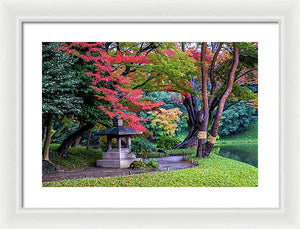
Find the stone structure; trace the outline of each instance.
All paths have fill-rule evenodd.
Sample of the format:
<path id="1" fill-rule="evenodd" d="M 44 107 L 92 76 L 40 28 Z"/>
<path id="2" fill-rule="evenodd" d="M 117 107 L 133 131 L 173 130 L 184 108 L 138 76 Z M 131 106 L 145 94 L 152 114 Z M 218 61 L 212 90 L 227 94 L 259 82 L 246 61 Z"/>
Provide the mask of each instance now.
<path id="1" fill-rule="evenodd" d="M 141 132 L 138 132 L 131 128 L 123 125 L 123 121 L 120 117 L 113 120 L 113 127 L 107 129 L 103 131 L 98 131 L 95 135 L 106 135 L 108 144 L 108 151 L 103 154 L 103 160 L 97 160 L 97 166 L 107 168 L 128 168 L 133 161 L 138 160 L 132 152 L 131 154 L 131 135 L 141 134 Z M 117 148 L 113 148 L 111 143 L 113 138 L 117 138 Z M 126 138 L 126 147 L 122 149 L 122 138 Z"/>

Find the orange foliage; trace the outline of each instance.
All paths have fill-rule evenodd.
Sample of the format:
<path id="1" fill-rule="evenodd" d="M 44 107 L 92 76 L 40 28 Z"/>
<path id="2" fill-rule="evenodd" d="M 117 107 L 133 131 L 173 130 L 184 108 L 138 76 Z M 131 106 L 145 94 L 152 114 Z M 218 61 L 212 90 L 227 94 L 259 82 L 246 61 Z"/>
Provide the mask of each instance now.
<path id="1" fill-rule="evenodd" d="M 155 117 L 152 121 L 152 125 L 156 126 L 163 129 L 166 133 L 168 135 L 174 136 L 177 126 L 177 122 L 181 121 L 179 117 L 183 114 L 182 113 L 179 109 L 180 108 L 175 108 L 167 110 L 163 108 L 160 108 L 152 113 L 156 116 Z"/>

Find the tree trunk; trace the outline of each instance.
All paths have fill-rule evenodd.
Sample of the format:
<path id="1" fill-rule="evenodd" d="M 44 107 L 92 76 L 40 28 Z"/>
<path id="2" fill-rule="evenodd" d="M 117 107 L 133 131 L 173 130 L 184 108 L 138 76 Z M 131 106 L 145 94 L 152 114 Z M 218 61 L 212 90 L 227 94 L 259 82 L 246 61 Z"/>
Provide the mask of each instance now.
<path id="1" fill-rule="evenodd" d="M 43 131 L 42 141 L 42 145 L 44 145 L 47 133 L 47 127 L 45 127 Z"/>
<path id="2" fill-rule="evenodd" d="M 47 132 L 45 141 L 43 150 L 42 159 L 45 160 L 50 161 L 49 156 L 49 151 L 51 140 L 51 136 L 52 122 L 53 118 L 51 114 L 48 114 L 47 121 Z"/>
<path id="3" fill-rule="evenodd" d="M 72 147 L 78 147 L 80 143 L 82 136 L 79 136 L 78 138 L 77 136 L 73 144 L 72 143 Z"/>
<path id="4" fill-rule="evenodd" d="M 193 127 L 189 132 L 187 136 L 183 141 L 184 142 L 182 142 L 176 146 L 175 145 L 175 149 L 179 149 L 192 148 L 197 148 L 197 136 L 199 132 L 196 128 Z"/>
<path id="5" fill-rule="evenodd" d="M 211 128 L 210 135 L 211 137 L 215 139 L 218 133 L 218 129 L 219 125 L 220 124 L 226 101 L 232 90 L 234 81 L 235 75 L 239 61 L 239 50 L 236 43 L 233 44 L 234 50 L 234 58 L 230 73 L 228 77 L 227 83 L 227 87 L 223 94 L 222 95 L 218 103 L 218 106 L 216 114 L 214 117 L 213 124 Z M 202 157 L 208 157 L 214 145 L 214 141 L 209 141 L 207 142 L 201 142 L 201 145 L 199 149 L 201 152 Z"/>
<path id="6" fill-rule="evenodd" d="M 89 148 L 90 142 L 90 138 L 91 136 L 92 130 L 90 130 L 88 135 L 86 147 L 87 151 Z"/>
<path id="7" fill-rule="evenodd" d="M 190 130 L 187 136 L 182 143 L 178 144 L 174 149 L 185 148 L 197 148 L 197 157 L 208 157 L 214 145 L 214 142 L 218 132 L 218 128 L 226 100 L 230 93 L 232 89 L 233 81 L 235 73 L 237 68 L 239 56 L 238 49 L 235 42 L 234 47 L 234 59 L 231 71 L 228 77 L 227 86 L 226 90 L 221 97 L 215 98 L 213 97 L 216 89 L 216 83 L 214 77 L 214 69 L 216 61 L 222 46 L 221 42 L 214 56 L 212 64 L 210 70 L 209 78 L 211 82 L 212 86 L 210 93 L 210 97 L 208 100 L 207 91 L 207 83 L 208 77 L 207 72 L 205 68 L 205 64 L 201 66 L 202 68 L 202 105 L 201 110 L 199 110 L 198 101 L 197 97 L 193 96 L 184 99 L 183 104 L 186 108 L 189 116 L 188 123 Z M 201 130 L 205 136 L 210 126 L 211 128 L 210 138 L 208 142 L 205 138 L 198 140 L 198 135 Z M 204 60 L 205 58 L 205 47 L 202 43 L 201 52 L 201 59 Z M 218 107 L 217 111 L 214 110 Z"/>
<path id="8" fill-rule="evenodd" d="M 185 139 L 181 143 L 176 146 L 175 145 L 175 149 L 192 148 L 197 148 L 197 136 L 199 132 L 200 127 L 199 118 L 198 100 L 199 99 L 195 96 L 191 96 L 190 98 L 185 98 L 183 102 L 184 107 L 185 106 L 188 113 L 188 120 L 189 132 Z"/>
<path id="9" fill-rule="evenodd" d="M 59 136 L 60 135 L 64 133 L 68 130 L 68 127 L 67 126 L 63 126 L 61 127 L 51 136 L 52 142 L 56 142 L 55 141 Z"/>
<path id="10" fill-rule="evenodd" d="M 57 150 L 58 154 L 62 157 L 65 157 L 70 146 L 75 142 L 76 138 L 83 135 L 84 133 L 92 128 L 93 128 L 94 125 L 91 123 L 89 123 L 81 127 L 76 131 L 67 137 L 62 143 Z"/>
<path id="11" fill-rule="evenodd" d="M 227 87 L 225 91 L 222 95 L 220 100 L 219 103 L 216 115 L 215 116 L 211 131 L 211 135 L 214 137 L 216 137 L 218 133 L 218 128 L 221 121 L 222 116 L 224 108 L 226 101 L 232 90 L 234 82 L 235 75 L 239 61 L 239 50 L 236 43 L 233 44 L 234 50 L 234 59 L 233 63 L 228 79 Z"/>
<path id="12" fill-rule="evenodd" d="M 207 131 L 209 116 L 209 109 L 207 91 L 207 83 L 208 75 L 207 73 L 205 60 L 206 54 L 207 44 L 206 42 L 202 42 L 201 49 L 201 62 L 203 63 L 201 67 L 202 77 L 202 106 L 201 111 L 199 117 L 199 122 L 201 123 L 200 130 L 203 134 L 199 137 L 198 138 L 197 157 L 204 157 L 206 149 L 206 139 Z"/>

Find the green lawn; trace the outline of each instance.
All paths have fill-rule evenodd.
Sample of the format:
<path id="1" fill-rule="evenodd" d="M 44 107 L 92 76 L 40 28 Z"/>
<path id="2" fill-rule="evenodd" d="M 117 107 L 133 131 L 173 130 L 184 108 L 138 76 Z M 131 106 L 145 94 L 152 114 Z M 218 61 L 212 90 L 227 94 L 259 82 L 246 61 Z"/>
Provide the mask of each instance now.
<path id="1" fill-rule="evenodd" d="M 195 168 L 185 169 L 173 171 L 156 173 L 149 173 L 117 177 L 92 178 L 73 180 L 67 180 L 52 182 L 44 182 L 42 187 L 258 187 L 258 169 L 250 165 L 230 159 L 224 158 L 213 153 L 207 158 L 195 158 L 195 150 L 189 149 L 188 151 L 194 155 L 188 157 L 199 163 Z M 178 152 L 183 150 L 177 150 Z"/>
<path id="2" fill-rule="evenodd" d="M 216 144 L 220 144 L 235 143 L 239 142 L 240 143 L 257 143 L 258 139 L 258 124 L 254 124 L 250 126 L 250 128 L 243 132 L 238 134 L 226 136 L 224 137 L 219 137 L 221 138 L 217 140 Z"/>
<path id="3" fill-rule="evenodd" d="M 218 140 L 216 146 L 211 154 L 208 158 L 199 158 L 195 157 L 196 149 L 166 150 L 167 155 L 180 155 L 187 154 L 189 159 L 199 164 L 195 168 L 185 169 L 174 171 L 154 173 L 149 173 L 117 177 L 92 178 L 73 180 L 67 180 L 52 182 L 44 182 L 42 187 L 258 187 L 258 169 L 245 163 L 237 161 L 232 157 L 242 156 L 249 151 L 257 151 L 257 144 L 243 144 L 246 143 L 257 143 L 258 136 L 257 131 L 257 123 L 245 131 L 239 134 L 224 137 Z M 95 166 L 96 160 L 102 159 L 102 152 L 98 150 L 92 149 L 86 150 L 85 147 L 79 147 L 75 148 L 70 148 L 68 153 L 66 159 L 61 159 L 54 151 L 50 155 L 50 159 L 64 170 L 71 170 Z M 227 153 L 227 151 L 232 153 L 231 159 L 225 158 L 216 154 L 221 151 L 219 147 L 222 147 L 222 154 Z M 166 156 L 162 153 L 152 152 L 148 154 L 148 158 L 155 157 L 161 157 Z M 59 145 L 51 145 L 51 150 L 55 150 Z M 237 153 L 237 142 L 239 144 Z M 235 150 L 231 150 L 234 145 Z"/>
<path id="4" fill-rule="evenodd" d="M 58 149 L 59 145 L 57 144 L 52 144 L 50 147 L 50 160 L 56 164 L 61 168 L 64 170 L 72 170 L 82 168 L 92 167 L 96 166 L 96 160 L 102 159 L 102 153 L 100 150 L 90 149 L 86 150 L 86 147 L 82 147 L 80 146 L 75 148 L 71 147 L 68 151 L 66 158 L 64 159 L 58 156 L 59 155 L 52 150 Z"/>

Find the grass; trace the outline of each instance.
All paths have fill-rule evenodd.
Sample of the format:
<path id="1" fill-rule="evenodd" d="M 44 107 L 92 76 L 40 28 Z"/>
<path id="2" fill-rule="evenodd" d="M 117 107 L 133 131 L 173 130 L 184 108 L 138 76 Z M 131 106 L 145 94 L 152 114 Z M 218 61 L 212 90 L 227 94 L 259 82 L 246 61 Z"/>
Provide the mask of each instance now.
<path id="1" fill-rule="evenodd" d="M 221 138 L 217 140 L 216 144 L 220 144 L 237 143 L 257 143 L 258 135 L 258 124 L 252 124 L 249 129 L 245 130 L 245 131 L 238 134 L 225 136 L 226 137 L 221 137 Z"/>
<path id="2" fill-rule="evenodd" d="M 152 152 L 147 155 L 148 158 L 162 157 L 165 156 L 187 154 L 189 160 L 192 160 L 199 165 L 193 168 L 166 172 L 140 174 L 116 177 L 91 178 L 72 180 L 65 180 L 53 182 L 44 182 L 42 187 L 258 187 L 258 169 L 253 166 L 257 166 L 257 144 L 244 144 L 247 143 L 257 143 L 258 136 L 257 132 L 258 126 L 256 124 L 251 126 L 248 130 L 236 135 L 225 136 L 218 140 L 216 146 L 208 158 L 196 158 L 196 149 L 166 150 L 167 155 L 157 152 Z M 102 159 L 102 151 L 92 149 L 86 150 L 85 147 L 70 148 L 66 159 L 61 159 L 54 151 L 50 155 L 50 159 L 64 170 L 71 170 L 95 166 L 96 160 Z M 51 145 L 51 150 L 55 150 L 59 145 Z M 250 164 L 243 163 L 239 161 L 244 161 Z M 246 154 L 248 158 L 243 158 Z"/>
<path id="3" fill-rule="evenodd" d="M 87 150 L 86 147 L 75 147 L 77 148 L 72 147 L 69 149 L 67 155 L 65 159 L 63 159 L 53 150 L 55 150 L 60 146 L 56 144 L 52 144 L 50 147 L 50 160 L 56 164 L 61 168 L 64 170 L 75 170 L 75 169 L 92 167 L 96 166 L 96 160 L 98 160 L 102 158 L 102 153 L 100 150 L 90 149 Z"/>
<path id="4" fill-rule="evenodd" d="M 188 158 L 199 164 L 193 168 L 166 172 L 154 173 L 149 173 L 133 175 L 116 177 L 92 178 L 72 180 L 67 180 L 52 182 L 44 182 L 42 187 L 258 187 L 258 169 L 248 164 L 225 158 L 213 153 L 207 158 L 199 158 L 195 157 L 195 150 L 193 149 L 183 150 L 193 154 Z M 177 152 L 182 154 L 182 150 L 176 150 Z"/>

